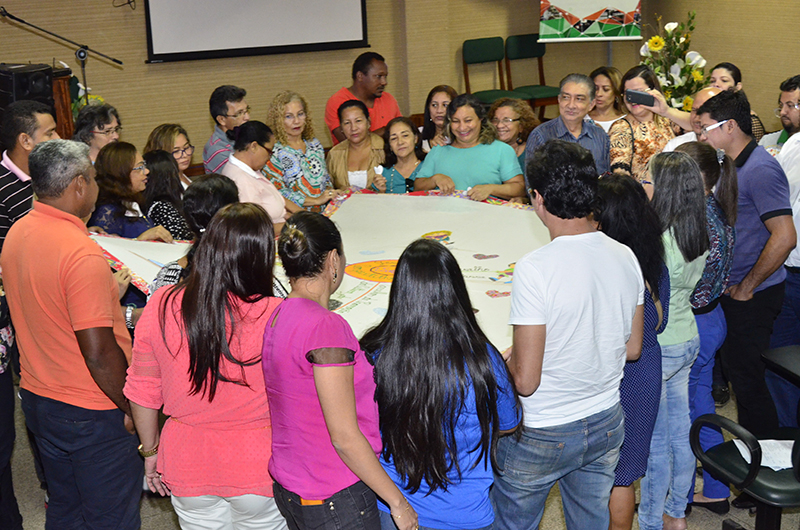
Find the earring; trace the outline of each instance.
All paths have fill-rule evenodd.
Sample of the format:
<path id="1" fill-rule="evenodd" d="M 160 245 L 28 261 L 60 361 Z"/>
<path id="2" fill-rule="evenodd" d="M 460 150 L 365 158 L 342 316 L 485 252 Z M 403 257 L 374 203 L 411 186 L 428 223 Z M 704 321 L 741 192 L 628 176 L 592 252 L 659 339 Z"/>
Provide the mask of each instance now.
<path id="1" fill-rule="evenodd" d="M 336 270 L 334 270 L 333 275 L 333 281 L 335 282 L 337 280 L 338 274 Z"/>

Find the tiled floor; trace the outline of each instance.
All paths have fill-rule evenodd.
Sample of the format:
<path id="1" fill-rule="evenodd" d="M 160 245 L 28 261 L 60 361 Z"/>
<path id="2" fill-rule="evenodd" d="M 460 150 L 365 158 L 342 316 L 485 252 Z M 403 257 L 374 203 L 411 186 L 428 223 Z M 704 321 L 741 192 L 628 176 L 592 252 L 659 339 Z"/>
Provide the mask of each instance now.
<path id="1" fill-rule="evenodd" d="M 30 449 L 26 440 L 22 413 L 17 402 L 16 416 L 17 420 L 17 441 L 12 463 L 16 494 L 24 520 L 24 529 L 29 530 L 39 530 L 44 528 L 45 515 L 44 502 L 44 493 L 39 487 L 35 474 Z M 168 499 L 144 496 L 141 504 L 142 530 L 175 530 L 179 528 L 176 516 Z M 689 530 L 721 530 L 723 518 L 731 518 L 744 527 L 750 529 L 754 528 L 755 519 L 745 511 L 732 508 L 730 513 L 723 517 L 701 509 L 694 510 L 687 519 Z M 565 528 L 560 499 L 556 487 L 548 500 L 541 526 L 542 530 L 561 530 Z M 785 510 L 781 528 L 796 530 L 800 522 L 800 509 Z M 717 411 L 724 415 L 730 417 L 735 415 L 735 406 L 732 401 Z M 634 521 L 634 529 L 638 529 L 638 523 Z"/>

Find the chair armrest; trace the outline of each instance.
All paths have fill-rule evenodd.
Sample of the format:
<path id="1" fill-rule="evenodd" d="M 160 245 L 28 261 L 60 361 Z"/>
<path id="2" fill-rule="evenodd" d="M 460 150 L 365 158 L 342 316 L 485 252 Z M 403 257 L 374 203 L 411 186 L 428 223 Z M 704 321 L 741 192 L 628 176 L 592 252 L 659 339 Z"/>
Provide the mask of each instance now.
<path id="1" fill-rule="evenodd" d="M 698 418 L 693 422 L 690 432 L 690 442 L 692 450 L 706 470 L 713 471 L 721 478 L 729 482 L 738 490 L 742 490 L 752 484 L 760 469 L 762 453 L 760 445 L 757 438 L 742 426 L 726 418 L 716 414 L 706 414 Z M 712 425 L 728 431 L 746 444 L 751 456 L 751 461 L 748 467 L 748 472 L 744 479 L 735 475 L 727 469 L 721 467 L 714 461 L 709 458 L 700 446 L 699 435 L 701 428 L 705 425 Z M 795 466 L 795 473 L 798 474 L 798 466 Z M 800 459 L 800 453 L 796 456 Z"/>
<path id="2" fill-rule="evenodd" d="M 800 444 L 796 439 L 793 445 L 791 459 L 793 467 L 794 478 L 800 482 Z"/>

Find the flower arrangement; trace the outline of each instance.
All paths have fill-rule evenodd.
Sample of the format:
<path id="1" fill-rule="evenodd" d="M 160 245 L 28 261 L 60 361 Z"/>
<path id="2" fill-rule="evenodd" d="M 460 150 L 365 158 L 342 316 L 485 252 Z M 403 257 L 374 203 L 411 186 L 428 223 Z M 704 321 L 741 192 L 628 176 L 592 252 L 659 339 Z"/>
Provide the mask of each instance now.
<path id="1" fill-rule="evenodd" d="M 691 10 L 688 14 L 688 21 L 684 23 L 669 22 L 661 28 L 661 17 L 657 15 L 659 27 L 658 33 L 649 39 L 640 49 L 641 63 L 650 67 L 656 74 L 668 103 L 673 107 L 687 111 L 691 110 L 694 94 L 706 85 L 705 71 L 706 61 L 697 51 L 689 51 L 691 35 L 695 28 L 695 12 Z"/>

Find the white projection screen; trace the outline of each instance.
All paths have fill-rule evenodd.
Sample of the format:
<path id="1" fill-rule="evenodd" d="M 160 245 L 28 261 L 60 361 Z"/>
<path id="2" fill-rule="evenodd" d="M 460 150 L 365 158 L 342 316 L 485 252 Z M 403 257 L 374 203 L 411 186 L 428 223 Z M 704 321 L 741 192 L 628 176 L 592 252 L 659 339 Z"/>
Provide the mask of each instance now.
<path id="1" fill-rule="evenodd" d="M 145 0 L 148 53 L 148 63 L 284 53 L 367 47 L 366 0 Z"/>

